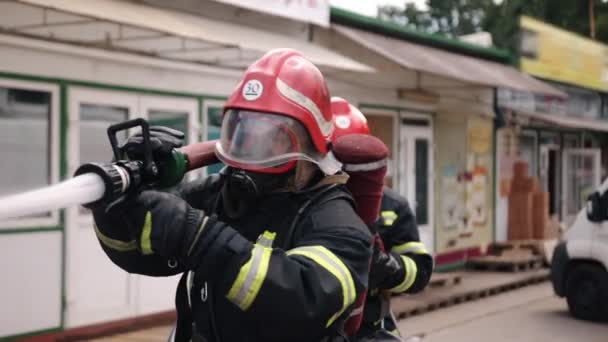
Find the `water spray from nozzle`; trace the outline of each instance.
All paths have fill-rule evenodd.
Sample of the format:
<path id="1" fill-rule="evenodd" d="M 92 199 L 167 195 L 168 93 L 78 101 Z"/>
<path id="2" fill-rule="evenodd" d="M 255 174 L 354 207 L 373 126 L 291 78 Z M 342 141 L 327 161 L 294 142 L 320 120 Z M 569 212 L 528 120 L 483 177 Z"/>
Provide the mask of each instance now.
<path id="1" fill-rule="evenodd" d="M 150 140 L 149 123 L 143 119 L 139 118 L 112 125 L 107 129 L 114 156 L 114 162 L 108 163 L 88 163 L 80 166 L 76 171 L 73 178 L 58 184 L 16 195 L 0 198 L 0 220 L 10 218 L 47 212 L 78 204 L 86 206 L 101 204 L 108 206 L 115 205 L 123 201 L 131 194 L 138 192 L 144 187 L 160 189 L 177 185 L 188 171 L 214 164 L 219 163 L 214 151 L 216 140 L 192 144 L 179 149 L 174 149 L 166 160 L 158 161 L 153 160 Z M 121 155 L 116 137 L 117 132 L 129 129 L 141 126 L 144 146 L 144 160 L 127 160 Z"/>

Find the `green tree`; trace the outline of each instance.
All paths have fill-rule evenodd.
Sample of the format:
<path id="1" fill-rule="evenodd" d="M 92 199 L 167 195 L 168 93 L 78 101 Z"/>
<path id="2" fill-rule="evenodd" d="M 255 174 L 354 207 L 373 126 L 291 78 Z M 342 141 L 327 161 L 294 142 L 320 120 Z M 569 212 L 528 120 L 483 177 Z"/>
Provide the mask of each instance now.
<path id="1" fill-rule="evenodd" d="M 506 0 L 499 4 L 493 4 L 487 8 L 487 12 L 480 26 L 480 30 L 490 32 L 495 46 L 507 49 L 513 52 L 517 52 L 519 47 L 519 25 L 518 18 L 522 15 L 528 15 L 542 20 L 546 20 L 548 7 L 547 3 L 552 0 Z"/>
<path id="2" fill-rule="evenodd" d="M 439 33 L 451 36 L 457 36 L 482 31 L 491 32 L 495 46 L 517 52 L 519 37 L 519 26 L 518 19 L 520 15 L 528 15 L 562 28 L 589 37 L 590 33 L 589 16 L 589 2 L 585 0 L 504 0 L 497 4 L 492 0 L 427 0 L 428 11 L 424 11 L 410 3 L 406 5 L 405 9 L 388 6 L 379 7 L 379 17 L 386 20 L 391 20 L 413 29 L 431 33 Z M 608 44 L 608 3 L 599 0 L 595 0 L 596 39 Z"/>
<path id="3" fill-rule="evenodd" d="M 427 0 L 428 11 L 422 11 L 413 3 L 407 3 L 403 9 L 393 6 L 381 6 L 378 12 L 380 18 L 395 21 L 411 28 L 432 33 L 439 33 L 450 36 L 457 36 L 476 32 L 480 30 L 480 26 L 485 16 L 488 6 L 492 4 L 492 0 L 460 0 L 456 1 L 444 0 Z"/>

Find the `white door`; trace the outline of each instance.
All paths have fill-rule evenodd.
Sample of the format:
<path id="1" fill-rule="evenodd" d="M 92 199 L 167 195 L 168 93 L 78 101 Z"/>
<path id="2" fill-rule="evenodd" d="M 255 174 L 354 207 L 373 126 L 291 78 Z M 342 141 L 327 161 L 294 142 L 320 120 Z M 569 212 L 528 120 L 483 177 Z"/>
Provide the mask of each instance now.
<path id="1" fill-rule="evenodd" d="M 198 114 L 198 103 L 195 99 L 140 96 L 140 113 L 147 118 L 151 125 L 160 125 L 170 127 L 186 133 L 186 143 L 192 143 L 198 141 L 200 131 L 197 118 Z M 171 277 L 154 277 L 138 276 L 137 307 L 137 314 L 146 314 L 174 309 L 175 303 L 175 290 L 179 279 L 179 275 Z M 193 172 L 187 176 L 191 179 L 196 173 Z"/>
<path id="2" fill-rule="evenodd" d="M 564 149 L 563 153 L 562 162 L 562 219 L 568 227 L 580 211 L 586 204 L 588 195 L 592 193 L 600 184 L 601 178 L 601 153 L 600 149 Z"/>
<path id="3" fill-rule="evenodd" d="M 90 212 L 82 208 L 69 208 L 66 227 L 67 235 L 67 299 L 66 326 L 71 327 L 124 318 L 161 311 L 170 310 L 174 307 L 174 297 L 177 278 L 153 278 L 136 275 L 130 275 L 113 264 L 101 249 L 93 231 L 93 221 Z M 144 96 L 133 93 L 125 93 L 77 88 L 69 88 L 69 112 L 70 121 L 69 136 L 68 167 L 71 175 L 83 162 L 105 162 L 111 160 L 112 154 L 106 131 L 109 125 L 137 117 L 148 118 L 151 124 L 169 126 L 186 132 L 188 142 L 194 142 L 198 140 L 197 125 L 198 105 L 196 99 Z M 121 132 L 118 138 L 119 142 L 134 132 Z"/>
<path id="4" fill-rule="evenodd" d="M 81 207 L 72 207 L 67 210 L 66 235 L 67 248 L 66 255 L 67 277 L 66 292 L 67 296 L 66 317 L 66 326 L 71 327 L 133 316 L 136 311 L 134 294 L 135 290 L 135 277 L 116 267 L 103 252 L 95 236 L 92 217 L 89 211 Z M 68 172 L 71 176 L 81 164 L 88 162 L 109 162 L 113 156 L 106 133 L 107 127 L 111 124 L 134 118 L 137 112 L 137 96 L 115 92 L 73 88 L 69 88 Z M 119 137 L 119 141 L 123 140 L 128 133 L 124 132 Z"/>
<path id="5" fill-rule="evenodd" d="M 430 125 L 430 120 L 411 120 L 419 125 L 412 125 L 404 124 L 401 126 L 400 139 L 400 156 L 402 167 L 400 171 L 400 178 L 399 186 L 401 194 L 405 196 L 410 204 L 416 216 L 421 240 L 426 246 L 429 251 L 434 251 L 433 198 L 433 163 L 432 140 L 432 129 Z M 428 125 L 422 125 L 422 121 L 426 121 Z"/>

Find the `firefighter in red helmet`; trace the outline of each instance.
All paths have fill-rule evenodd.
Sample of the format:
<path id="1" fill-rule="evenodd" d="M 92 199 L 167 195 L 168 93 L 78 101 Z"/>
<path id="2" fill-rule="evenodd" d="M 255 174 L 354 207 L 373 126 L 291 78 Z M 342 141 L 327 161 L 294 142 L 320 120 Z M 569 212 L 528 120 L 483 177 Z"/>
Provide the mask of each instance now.
<path id="1" fill-rule="evenodd" d="M 96 231 L 102 247 L 115 264 L 129 272 L 155 276 L 183 274 L 177 290 L 176 301 L 178 321 L 171 339 L 177 341 L 343 341 L 343 326 L 357 297 L 367 285 L 371 238 L 367 228 L 355 213 L 352 198 L 344 188 L 346 179 L 328 146 L 333 129 L 330 99 L 325 81 L 319 70 L 299 53 L 288 48 L 270 51 L 249 67 L 235 90 L 225 104 L 220 139 L 216 147 L 216 155 L 227 165 L 220 174 L 180 185 L 177 189 L 144 191 L 117 208 L 92 208 L 97 226 Z M 136 136 L 124 145 L 125 153 L 135 155 L 142 146 Z M 175 139 L 157 131 L 152 139 L 175 146 Z M 165 149 L 159 148 L 155 153 L 162 153 Z"/>
<path id="2" fill-rule="evenodd" d="M 357 341 L 383 341 L 396 340 L 387 334 L 400 335 L 390 311 L 390 305 L 388 293 L 415 293 L 421 291 L 428 283 L 434 266 L 432 256 L 421 243 L 415 217 L 406 199 L 386 186 L 383 192 L 379 221 L 371 228 L 372 234 L 378 234 L 381 242 L 374 244 L 374 252 L 372 258 L 367 299 L 364 308 L 362 322 L 358 332 L 352 340 Z M 366 118 L 360 111 L 345 100 L 338 97 L 332 97 L 331 102 L 335 126 L 332 141 L 350 134 L 370 134 Z"/>

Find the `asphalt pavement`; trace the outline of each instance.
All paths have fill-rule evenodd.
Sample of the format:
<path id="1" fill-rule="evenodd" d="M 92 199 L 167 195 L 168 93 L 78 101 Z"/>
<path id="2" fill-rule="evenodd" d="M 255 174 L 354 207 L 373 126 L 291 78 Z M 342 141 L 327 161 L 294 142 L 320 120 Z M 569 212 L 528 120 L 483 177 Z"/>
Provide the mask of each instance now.
<path id="1" fill-rule="evenodd" d="M 577 320 L 569 315 L 565 300 L 554 296 L 550 283 L 546 282 L 501 294 L 415 316 L 399 321 L 399 327 L 403 336 L 421 336 L 421 339 L 411 338 L 408 342 L 524 342 L 608 342 L 608 324 L 591 323 Z M 171 327 L 159 327 L 96 340 L 100 342 L 131 342 L 152 341 L 165 342 Z"/>
<path id="2" fill-rule="evenodd" d="M 468 342 L 472 341 L 513 342 L 608 342 L 608 324 L 593 323 L 576 320 L 568 314 L 566 300 L 554 296 L 550 283 L 546 282 L 541 284 L 529 286 L 521 289 L 471 302 L 458 305 L 401 320 L 398 327 L 404 336 L 422 336 L 422 342 Z"/>

